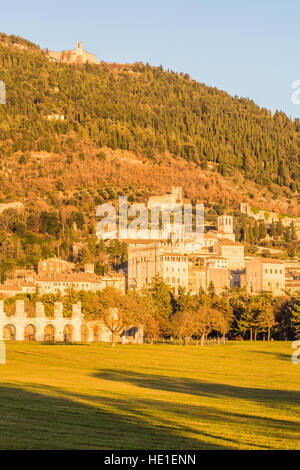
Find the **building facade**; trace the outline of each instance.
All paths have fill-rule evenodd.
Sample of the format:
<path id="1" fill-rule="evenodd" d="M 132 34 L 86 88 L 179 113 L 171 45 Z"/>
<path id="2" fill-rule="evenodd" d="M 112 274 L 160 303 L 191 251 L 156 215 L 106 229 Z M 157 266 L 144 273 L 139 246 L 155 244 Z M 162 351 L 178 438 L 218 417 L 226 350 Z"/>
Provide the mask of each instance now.
<path id="1" fill-rule="evenodd" d="M 255 258 L 247 262 L 246 269 L 246 286 L 248 291 L 253 294 L 258 294 L 262 291 L 266 291 L 271 293 L 276 296 L 284 295 L 285 285 L 285 267 L 283 262 L 281 261 L 269 258 Z"/>

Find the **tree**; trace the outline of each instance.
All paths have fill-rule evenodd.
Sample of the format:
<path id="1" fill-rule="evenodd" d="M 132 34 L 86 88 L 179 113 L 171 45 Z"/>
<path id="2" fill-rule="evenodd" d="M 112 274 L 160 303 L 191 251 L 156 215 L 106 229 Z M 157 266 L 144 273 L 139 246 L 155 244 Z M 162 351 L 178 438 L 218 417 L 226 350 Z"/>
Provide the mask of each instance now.
<path id="1" fill-rule="evenodd" d="M 208 293 L 211 298 L 214 298 L 216 294 L 216 292 L 213 281 L 211 280 L 208 287 Z"/>
<path id="2" fill-rule="evenodd" d="M 170 325 L 171 331 L 178 339 L 186 344 L 189 339 L 195 334 L 196 330 L 196 316 L 194 312 L 187 310 L 179 311 L 174 314 L 171 320 Z"/>
<path id="3" fill-rule="evenodd" d="M 172 295 L 170 287 L 165 283 L 163 279 L 158 276 L 153 279 L 149 288 L 149 292 L 151 293 L 156 309 L 158 316 L 163 319 L 167 319 L 171 316 L 173 308 L 172 307 Z"/>
<path id="4" fill-rule="evenodd" d="M 277 234 L 280 238 L 282 236 L 284 231 L 284 227 L 281 219 L 277 222 L 276 227 Z"/>
<path id="5" fill-rule="evenodd" d="M 267 229 L 265 223 L 262 221 L 260 221 L 259 226 L 259 239 L 264 239 L 266 237 L 267 233 Z"/>
<path id="6" fill-rule="evenodd" d="M 240 329 L 243 333 L 249 331 L 250 335 L 250 341 L 254 340 L 253 339 L 253 331 L 255 330 L 257 323 L 257 302 L 256 298 L 252 297 L 250 297 L 247 303 L 247 305 L 241 316 L 238 324 Z"/>
<path id="7" fill-rule="evenodd" d="M 293 220 L 290 227 L 291 231 L 291 240 L 293 241 L 297 240 L 297 238 L 295 226 L 295 225 Z"/>
<path id="8" fill-rule="evenodd" d="M 295 298 L 293 298 L 291 303 L 289 307 L 291 312 L 291 322 L 295 333 L 298 338 L 300 338 L 300 300 Z"/>
<path id="9" fill-rule="evenodd" d="M 224 297 L 219 297 L 215 303 L 214 301 L 213 308 L 214 308 L 216 312 L 220 312 L 221 316 L 217 316 L 216 315 L 218 328 L 216 328 L 222 335 L 223 336 L 223 340 L 225 343 L 225 335 L 228 331 L 232 324 L 234 320 L 233 309 L 231 305 L 230 304 L 229 300 Z"/>
<path id="10" fill-rule="evenodd" d="M 115 347 L 116 343 L 116 338 L 117 334 L 119 334 L 124 330 L 126 321 L 126 317 L 124 314 L 124 312 L 119 309 L 115 308 L 107 308 L 109 309 L 103 311 L 103 321 L 107 329 L 111 332 L 112 340 L 112 347 Z"/>
<path id="11" fill-rule="evenodd" d="M 267 329 L 267 339 L 269 342 L 270 338 L 270 333 L 271 329 L 275 324 L 275 319 L 274 315 L 273 306 L 265 302 L 261 302 L 259 308 L 259 312 L 257 318 L 257 325 L 259 330 L 265 332 Z"/>
<path id="12" fill-rule="evenodd" d="M 279 335 L 279 339 L 283 340 L 294 339 L 294 330 L 293 325 L 291 321 L 293 311 L 292 307 L 293 305 L 293 301 L 290 297 L 281 298 L 277 299 L 274 308 L 275 318 L 276 324 L 276 328 Z"/>
<path id="13" fill-rule="evenodd" d="M 195 334 L 200 336 L 200 343 L 202 347 L 204 345 L 205 337 L 206 339 L 208 335 L 214 328 L 214 310 L 211 308 L 205 306 L 201 306 L 195 313 Z"/>
<path id="14" fill-rule="evenodd" d="M 270 230 L 270 233 L 271 237 L 275 239 L 277 236 L 276 224 L 275 223 L 273 219 Z"/>

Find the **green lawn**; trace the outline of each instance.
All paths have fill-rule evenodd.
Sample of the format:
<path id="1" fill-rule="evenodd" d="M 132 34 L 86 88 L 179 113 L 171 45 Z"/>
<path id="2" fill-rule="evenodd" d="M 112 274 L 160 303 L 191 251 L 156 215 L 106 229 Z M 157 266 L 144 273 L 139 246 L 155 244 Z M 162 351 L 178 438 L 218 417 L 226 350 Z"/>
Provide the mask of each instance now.
<path id="1" fill-rule="evenodd" d="M 7 364 L 0 367 L 0 449 L 231 449 L 300 449 L 300 366 L 291 363 L 292 343 L 274 342 L 236 342 L 206 347 L 165 345 L 119 345 L 115 348 L 105 345 L 84 345 L 54 346 L 35 343 L 7 343 Z"/>

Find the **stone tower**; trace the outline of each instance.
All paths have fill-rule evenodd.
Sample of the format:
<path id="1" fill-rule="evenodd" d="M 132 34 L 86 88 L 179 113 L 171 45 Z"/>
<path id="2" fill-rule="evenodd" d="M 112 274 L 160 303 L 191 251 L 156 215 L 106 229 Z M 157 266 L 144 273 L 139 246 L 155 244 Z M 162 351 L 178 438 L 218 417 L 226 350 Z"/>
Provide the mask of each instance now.
<path id="1" fill-rule="evenodd" d="M 232 216 L 224 215 L 219 217 L 218 218 L 218 231 L 222 231 L 226 234 L 233 234 L 233 218 Z"/>

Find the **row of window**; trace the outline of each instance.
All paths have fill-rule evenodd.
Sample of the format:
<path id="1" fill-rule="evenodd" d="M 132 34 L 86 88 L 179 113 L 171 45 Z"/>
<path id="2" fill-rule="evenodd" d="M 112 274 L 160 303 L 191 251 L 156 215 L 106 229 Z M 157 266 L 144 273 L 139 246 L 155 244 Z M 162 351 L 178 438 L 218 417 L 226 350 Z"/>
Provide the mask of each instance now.
<path id="1" fill-rule="evenodd" d="M 185 272 L 186 271 L 185 268 L 182 268 L 182 272 Z M 167 268 L 166 266 L 166 272 L 170 271 L 169 270 L 168 266 Z M 172 272 L 175 272 L 175 270 L 173 266 L 172 268 Z M 177 271 L 180 272 L 180 268 L 178 266 Z"/>
<path id="2" fill-rule="evenodd" d="M 160 259 L 160 261 L 164 261 L 181 262 L 186 262 L 187 260 L 187 258 L 186 257 L 166 256 L 161 256 Z M 146 257 L 142 257 L 138 258 L 132 258 L 132 263 L 136 263 L 140 262 L 141 263 L 151 261 Z"/>
<path id="3" fill-rule="evenodd" d="M 166 277 L 165 279 L 166 283 L 170 284 L 170 283 L 174 284 L 178 283 L 176 284 L 181 284 L 181 282 L 180 278 L 178 278 L 177 277 L 177 282 L 175 277 L 172 277 L 171 281 L 170 282 L 170 277 Z"/>
<path id="4" fill-rule="evenodd" d="M 266 273 L 268 273 L 273 274 L 273 270 L 272 268 L 268 269 L 266 267 L 265 272 Z M 279 274 L 277 273 L 283 274 L 281 273 L 283 272 L 281 268 L 280 270 L 274 269 L 274 274 Z"/>

